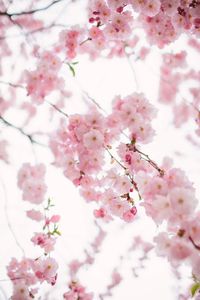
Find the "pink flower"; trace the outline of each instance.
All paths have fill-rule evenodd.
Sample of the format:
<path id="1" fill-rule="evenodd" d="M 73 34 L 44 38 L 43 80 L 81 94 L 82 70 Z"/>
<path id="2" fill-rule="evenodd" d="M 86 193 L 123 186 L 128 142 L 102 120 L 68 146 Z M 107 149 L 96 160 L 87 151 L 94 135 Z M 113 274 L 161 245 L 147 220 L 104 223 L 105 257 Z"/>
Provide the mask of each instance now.
<path id="1" fill-rule="evenodd" d="M 58 265 L 54 258 L 49 258 L 41 259 L 41 258 L 39 259 L 34 261 L 32 265 L 33 270 L 36 276 L 41 282 L 46 281 L 51 284 L 54 285 L 57 277 L 57 273 Z"/>
<path id="2" fill-rule="evenodd" d="M 161 256 L 168 256 L 171 246 L 172 243 L 167 233 L 166 232 L 162 232 L 158 234 L 154 239 L 154 240 L 156 243 L 156 248 L 155 248 L 158 255 Z"/>
<path id="3" fill-rule="evenodd" d="M 13 293 L 11 299 L 12 300 L 31 300 L 32 298 L 30 294 L 28 286 L 23 282 L 18 282 L 18 283 L 14 285 Z"/>
<path id="4" fill-rule="evenodd" d="M 91 129 L 88 133 L 84 134 L 83 139 L 84 146 L 89 149 L 92 150 L 98 149 L 103 147 L 104 139 L 104 138 L 102 134 L 99 130 L 93 129 Z"/>
<path id="5" fill-rule="evenodd" d="M 166 196 L 156 195 L 154 199 L 152 201 L 148 201 L 143 204 L 144 208 L 145 207 L 147 215 L 150 215 L 156 223 L 161 223 L 166 220 L 170 219 L 171 215 L 172 217 L 173 212 L 170 201 L 168 196 Z"/>
<path id="6" fill-rule="evenodd" d="M 39 164 L 35 166 L 31 166 L 30 164 L 26 163 L 27 164 L 23 164 L 23 165 L 19 171 L 18 176 L 18 185 L 21 190 L 22 188 L 23 194 L 23 199 L 30 202 L 35 204 L 39 204 L 43 202 L 46 191 L 47 188 L 45 183 L 44 182 L 45 171 L 46 171 L 45 167 L 43 164 Z"/>
<path id="7" fill-rule="evenodd" d="M 85 288 L 82 286 L 77 282 L 71 282 L 71 284 L 69 286 L 71 290 L 65 293 L 64 292 L 63 298 L 67 300 L 74 300 L 78 299 L 87 300 L 92 300 L 93 298 L 93 294 L 91 293 L 86 293 Z"/>
<path id="8" fill-rule="evenodd" d="M 96 218 L 104 218 L 105 217 L 107 212 L 106 212 L 104 208 L 101 208 L 97 210 L 94 210 L 94 214 Z"/>
<path id="9" fill-rule="evenodd" d="M 44 198 L 47 188 L 45 184 L 41 182 L 31 182 L 30 180 L 24 185 L 23 196 L 23 200 L 28 201 L 34 204 L 41 204 L 44 200 Z"/>
<path id="10" fill-rule="evenodd" d="M 195 206 L 196 208 L 197 201 L 192 190 L 184 188 L 175 188 L 169 193 L 172 207 L 177 214 L 184 215 L 188 215 L 194 212 Z"/>
<path id="11" fill-rule="evenodd" d="M 135 214 L 136 216 L 137 211 L 136 207 L 134 207 L 129 210 L 123 213 L 123 217 L 124 221 L 130 223 L 128 222 L 132 222 L 135 218 Z"/>
<path id="12" fill-rule="evenodd" d="M 179 238 L 175 237 L 171 239 L 171 244 L 169 256 L 170 260 L 174 261 L 172 260 L 178 261 L 183 260 L 189 257 L 192 253 L 192 249 L 186 240 L 183 239 L 178 237 Z"/>
<path id="13" fill-rule="evenodd" d="M 146 0 L 144 5 L 143 10 L 142 12 L 146 15 L 150 17 L 153 17 L 159 13 L 161 4 L 160 1 L 161 0 Z"/>
<path id="14" fill-rule="evenodd" d="M 130 190 L 133 186 L 132 183 L 131 183 L 129 178 L 127 177 L 118 176 L 114 185 L 114 186 L 120 195 L 122 195 L 130 192 Z"/>
<path id="15" fill-rule="evenodd" d="M 102 32 L 98 27 L 94 26 L 92 26 L 89 31 L 89 36 L 93 39 L 103 38 L 102 37 L 103 33 Z"/>
<path id="16" fill-rule="evenodd" d="M 53 53 L 48 51 L 44 51 L 40 56 L 37 68 L 33 71 L 26 71 L 25 74 L 25 80 L 27 84 L 27 87 L 28 95 L 30 95 L 32 99 L 35 103 L 39 104 L 43 103 L 46 96 L 51 93 L 54 89 L 58 88 L 62 88 L 64 82 L 62 78 L 58 77 L 58 72 L 60 69 L 62 65 L 60 58 Z"/>
<path id="17" fill-rule="evenodd" d="M 121 277 L 120 273 L 115 270 L 112 274 L 112 279 L 114 287 L 115 286 L 119 284 L 122 280 L 122 275 Z"/>
<path id="18" fill-rule="evenodd" d="M 197 217 L 189 222 L 188 234 L 192 239 L 195 243 L 195 244 L 200 245 L 200 222 L 198 214 Z"/>
<path id="19" fill-rule="evenodd" d="M 81 264 L 81 262 L 77 260 L 73 260 L 69 265 L 70 275 L 73 276 L 75 275 L 83 264 L 82 262 Z"/>
<path id="20" fill-rule="evenodd" d="M 112 200 L 109 205 L 109 208 L 112 214 L 113 214 L 120 217 L 121 218 L 123 218 L 123 214 L 129 209 L 129 205 L 127 201 L 126 200 L 116 199 L 112 199 Z"/>
<path id="21" fill-rule="evenodd" d="M 34 244 L 39 246 L 44 249 L 45 253 L 48 253 L 54 250 L 54 246 L 56 241 L 56 238 L 53 236 L 47 234 L 41 233 L 35 233 L 35 235 L 33 236 L 31 240 Z"/>
<path id="22" fill-rule="evenodd" d="M 27 216 L 33 220 L 40 222 L 41 221 L 44 219 L 44 215 L 39 211 L 33 209 L 31 210 L 30 210 L 26 212 Z"/>
<path id="23" fill-rule="evenodd" d="M 58 223 L 60 220 L 60 215 L 54 215 L 50 218 L 50 222 L 54 223 Z"/>
<path id="24" fill-rule="evenodd" d="M 20 261 L 19 261 L 14 258 L 12 258 L 7 268 L 7 272 L 8 276 L 13 282 L 17 282 L 18 284 L 22 283 L 26 285 L 27 287 L 36 284 L 37 280 L 35 276 L 32 272 L 32 260 L 27 258 L 24 258 Z M 13 281 L 18 278 L 22 278 L 22 280 Z"/>

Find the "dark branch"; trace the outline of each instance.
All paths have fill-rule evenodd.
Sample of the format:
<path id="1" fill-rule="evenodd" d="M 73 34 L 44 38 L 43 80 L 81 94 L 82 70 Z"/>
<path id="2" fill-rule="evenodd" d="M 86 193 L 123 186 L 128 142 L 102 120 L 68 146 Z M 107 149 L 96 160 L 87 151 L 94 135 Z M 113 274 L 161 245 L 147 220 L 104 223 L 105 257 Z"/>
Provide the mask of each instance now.
<path id="1" fill-rule="evenodd" d="M 53 107 L 53 108 L 61 114 L 68 118 L 69 116 L 69 115 L 60 109 L 54 104 L 48 101 L 46 101 L 49 105 Z"/>
<path id="2" fill-rule="evenodd" d="M 189 236 L 189 239 L 195 248 L 195 249 L 200 250 L 200 246 L 196 245 L 191 236 Z"/>
<path id="3" fill-rule="evenodd" d="M 15 125 L 6 120 L 1 116 L 0 115 L 0 120 L 6 125 L 10 127 L 15 129 L 23 135 L 28 138 L 28 139 L 32 144 L 36 144 L 41 146 L 45 146 L 45 145 L 37 141 L 33 138 L 31 134 L 29 134 L 25 133 L 25 132 L 22 128 Z"/>
<path id="4" fill-rule="evenodd" d="M 16 84 L 13 83 L 0 80 L 0 84 L 2 84 L 10 86 L 14 88 L 19 88 L 24 89 L 26 88 L 22 85 Z"/>
<path id="5" fill-rule="evenodd" d="M 0 12 L 0 15 L 2 15 L 6 16 L 10 18 L 14 16 L 18 16 L 27 15 L 33 14 L 38 12 L 47 10 L 48 9 L 56 4 L 60 2 L 64 1 L 66 0 L 55 0 L 46 6 L 41 8 L 35 9 L 28 11 L 19 12 L 9 13 L 5 11 L 6 12 Z"/>
<path id="6" fill-rule="evenodd" d="M 149 156 L 149 155 L 146 154 L 141 151 L 134 146 L 134 151 L 137 152 L 143 156 L 143 160 L 144 159 L 153 167 L 158 171 L 161 177 L 165 176 L 164 175 L 164 170 L 157 165 Z"/>

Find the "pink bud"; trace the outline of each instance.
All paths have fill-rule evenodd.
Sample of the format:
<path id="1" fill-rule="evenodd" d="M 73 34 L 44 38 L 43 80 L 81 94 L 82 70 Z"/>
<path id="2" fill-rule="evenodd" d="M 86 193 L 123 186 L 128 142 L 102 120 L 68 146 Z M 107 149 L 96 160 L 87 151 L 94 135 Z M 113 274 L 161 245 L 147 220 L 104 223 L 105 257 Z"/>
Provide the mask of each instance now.
<path id="1" fill-rule="evenodd" d="M 133 215 L 136 215 L 137 211 L 137 208 L 135 206 L 131 208 L 130 211 Z"/>
<path id="2" fill-rule="evenodd" d="M 95 21 L 95 20 L 92 16 L 90 19 L 89 17 L 89 22 L 92 23 L 96 22 Z"/>
<path id="3" fill-rule="evenodd" d="M 60 216 L 58 215 L 53 215 L 50 220 L 52 223 L 56 223 L 59 222 L 60 218 Z"/>
<path id="4" fill-rule="evenodd" d="M 100 210 L 94 210 L 94 216 L 97 218 L 103 218 L 105 215 L 105 210 L 102 208 L 98 209 Z"/>
<path id="5" fill-rule="evenodd" d="M 122 13 L 123 11 L 123 7 L 121 6 L 116 9 L 116 10 L 118 13 Z"/>

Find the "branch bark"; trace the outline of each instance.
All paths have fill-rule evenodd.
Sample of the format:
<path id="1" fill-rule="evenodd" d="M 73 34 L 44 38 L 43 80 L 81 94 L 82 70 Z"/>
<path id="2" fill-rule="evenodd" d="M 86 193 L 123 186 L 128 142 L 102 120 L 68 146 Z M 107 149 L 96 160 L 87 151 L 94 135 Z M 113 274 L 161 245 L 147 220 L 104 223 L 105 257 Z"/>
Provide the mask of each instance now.
<path id="1" fill-rule="evenodd" d="M 0 15 L 9 17 L 10 18 L 14 16 L 30 15 L 38 12 L 47 10 L 51 7 L 58 3 L 63 2 L 61 1 L 66 1 L 64 0 L 54 0 L 54 1 L 47 5 L 47 6 L 36 9 L 33 9 L 28 11 L 18 12 L 8 13 L 7 11 L 3 12 L 0 12 Z"/>
<path id="2" fill-rule="evenodd" d="M 27 138 L 28 138 L 28 139 L 32 144 L 36 144 L 41 146 L 45 146 L 45 145 L 37 141 L 33 138 L 31 134 L 27 134 L 22 128 L 15 125 L 11 123 L 5 119 L 0 115 L 0 120 L 6 125 L 13 128 L 19 132 Z"/>

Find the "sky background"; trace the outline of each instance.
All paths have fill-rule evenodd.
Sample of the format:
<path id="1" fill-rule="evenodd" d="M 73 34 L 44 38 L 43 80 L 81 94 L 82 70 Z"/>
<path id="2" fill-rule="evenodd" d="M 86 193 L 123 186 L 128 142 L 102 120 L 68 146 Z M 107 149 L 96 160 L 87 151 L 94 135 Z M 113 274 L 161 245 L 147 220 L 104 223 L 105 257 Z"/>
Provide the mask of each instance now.
<path id="1" fill-rule="evenodd" d="M 11 257 L 20 258 L 22 254 L 11 233 L 9 226 L 10 225 L 27 256 L 36 257 L 40 252 L 29 242 L 33 232 L 39 231 L 40 226 L 25 217 L 25 210 L 30 209 L 30 205 L 22 200 L 21 193 L 17 188 L 16 179 L 16 174 L 22 163 L 27 162 L 44 162 L 47 166 L 48 196 L 52 198 L 55 205 L 55 212 L 61 214 L 61 221 L 60 228 L 62 235 L 58 240 L 54 255 L 60 263 L 58 284 L 51 289 L 50 300 L 60 299 L 63 292 L 67 290 L 68 272 L 67 264 L 73 259 L 84 258 L 84 250 L 91 250 L 90 245 L 99 231 L 94 225 L 93 211 L 94 205 L 86 203 L 80 196 L 78 190 L 63 175 L 61 171 L 52 165 L 53 157 L 48 149 L 43 149 L 37 145 L 32 147 L 27 139 L 11 128 L 6 128 L 1 125 L 2 129 L 1 136 L 9 140 L 10 165 L 0 162 L 0 234 L 1 238 L 0 257 L 0 300 L 7 299 L 11 288 L 10 284 L 7 280 L 5 267 L 9 262 Z M 157 118 L 154 123 L 156 135 L 152 143 L 141 147 L 143 151 L 149 154 L 156 162 L 161 163 L 164 156 L 168 156 L 174 159 L 176 166 L 184 170 L 197 189 L 197 196 L 199 196 L 199 149 L 187 141 L 185 137 L 187 133 L 193 133 L 194 127 L 192 123 L 188 123 L 184 128 L 176 130 L 173 126 L 171 110 L 166 106 L 157 103 L 158 94 L 159 72 L 161 58 L 160 54 L 164 51 L 172 51 L 177 52 L 186 47 L 186 37 L 183 36 L 180 40 L 164 50 L 160 50 L 152 45 L 152 52 L 146 62 L 132 60 L 133 72 L 127 59 L 116 58 L 111 60 L 103 59 L 91 61 L 85 56 L 81 56 L 76 67 L 76 78 L 72 77 L 68 67 L 62 71 L 66 79 L 66 86 L 73 93 L 72 97 L 66 99 L 66 112 L 70 114 L 86 112 L 86 104 L 83 98 L 83 92 L 87 92 L 91 96 L 107 111 L 109 112 L 112 99 L 119 94 L 125 96 L 136 91 L 143 91 L 148 99 L 159 109 Z M 113 300 L 174 300 L 181 287 L 172 272 L 166 259 L 158 258 L 154 253 L 150 253 L 150 259 L 145 262 L 145 269 L 139 270 L 137 279 L 133 274 L 132 268 L 137 269 L 140 252 L 131 253 L 127 252 L 134 238 L 137 234 L 149 242 L 159 230 L 150 219 L 146 217 L 142 209 L 138 213 L 138 217 L 133 224 L 125 224 L 120 219 L 103 226 L 108 232 L 100 252 L 97 256 L 95 265 L 84 269 L 80 273 L 81 284 L 87 286 L 87 290 L 95 293 L 94 300 L 98 299 L 97 294 L 105 291 L 105 287 L 110 283 L 110 274 L 116 266 L 124 279 L 122 283 L 113 290 Z M 45 15 L 46 20 L 58 14 L 60 23 L 65 23 L 69 24 L 83 21 L 85 16 L 83 13 L 84 1 L 79 1 L 63 9 L 61 4 Z M 27 130 L 51 132 L 56 129 L 58 119 L 49 120 L 48 106 L 45 102 L 39 109 L 37 118 L 32 121 Z M 20 124 L 24 116 L 21 112 L 17 113 L 11 109 L 6 118 L 16 124 Z M 18 67 L 13 75 L 9 70 L 6 75 L 6 80 L 13 82 L 22 69 L 21 58 L 18 57 Z M 190 50 L 188 59 L 190 64 L 198 68 L 195 54 Z M 28 40 L 29 43 L 41 41 L 43 36 L 39 36 L 32 41 Z M 49 287 L 44 284 L 41 289 L 43 296 Z M 18 44 L 20 36 L 13 39 L 13 45 Z M 0 86 L 1 93 L 6 96 L 6 88 Z M 47 49 L 49 40 L 42 43 L 42 47 Z M 18 2 L 17 9 L 23 8 L 23 1 Z M 57 38 L 55 31 L 49 44 Z M 50 99 L 53 103 L 55 95 L 51 95 Z M 26 101 L 24 93 L 20 96 Z M 138 83 L 138 89 L 135 80 L 135 75 Z M 124 260 L 119 259 L 123 254 Z M 42 142 L 43 137 L 38 135 Z M 28 68 L 34 67 L 28 64 Z M 185 283 L 190 281 L 186 278 Z"/>

